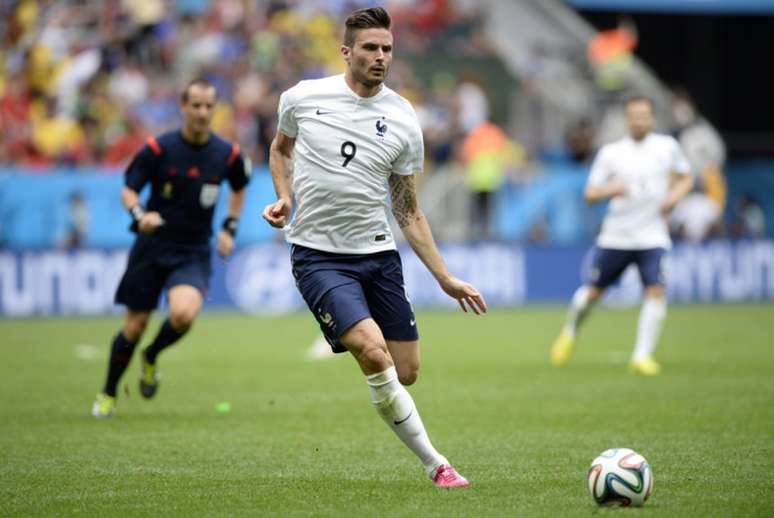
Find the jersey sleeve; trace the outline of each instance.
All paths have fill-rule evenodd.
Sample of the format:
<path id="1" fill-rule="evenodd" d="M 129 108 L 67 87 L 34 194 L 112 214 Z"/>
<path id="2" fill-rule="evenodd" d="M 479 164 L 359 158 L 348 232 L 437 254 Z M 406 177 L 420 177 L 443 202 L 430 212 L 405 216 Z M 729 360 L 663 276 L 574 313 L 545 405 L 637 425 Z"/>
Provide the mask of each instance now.
<path id="1" fill-rule="evenodd" d="M 413 122 L 401 152 L 397 159 L 393 163 L 393 173 L 401 175 L 409 175 L 423 172 L 424 162 L 424 145 L 422 132 L 415 114 Z"/>
<path id="2" fill-rule="evenodd" d="M 672 137 L 672 143 L 673 147 L 672 158 L 671 171 L 682 175 L 691 174 L 691 166 L 686 156 L 679 143 Z"/>
<path id="3" fill-rule="evenodd" d="M 235 143 L 232 146 L 232 150 L 228 160 L 227 180 L 232 191 L 237 192 L 242 190 L 249 182 L 252 171 L 252 164 L 250 159 L 242 154 L 240 148 L 239 144 Z"/>
<path id="4" fill-rule="evenodd" d="M 609 180 L 611 176 L 609 150 L 604 146 L 597 154 L 592 164 L 590 173 L 587 182 L 587 186 L 595 187 L 604 184 Z"/>
<path id="5" fill-rule="evenodd" d="M 285 91 L 281 94 L 278 106 L 278 131 L 289 137 L 293 138 L 297 137 L 298 129 L 295 113 L 298 99 L 298 86 Z"/>
<path id="6" fill-rule="evenodd" d="M 155 150 L 149 142 L 136 154 L 128 166 L 125 172 L 125 186 L 139 193 L 151 178 L 155 167 L 157 167 L 159 157 L 161 153 L 157 143 Z"/>

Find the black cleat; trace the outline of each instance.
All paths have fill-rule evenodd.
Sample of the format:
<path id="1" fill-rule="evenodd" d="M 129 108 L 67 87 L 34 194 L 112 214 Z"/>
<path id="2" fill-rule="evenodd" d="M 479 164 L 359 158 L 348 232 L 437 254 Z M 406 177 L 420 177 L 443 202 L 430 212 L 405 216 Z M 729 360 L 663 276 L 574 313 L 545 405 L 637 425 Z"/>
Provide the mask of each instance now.
<path id="1" fill-rule="evenodd" d="M 144 398 L 149 399 L 153 397 L 158 389 L 160 377 L 157 368 L 155 364 L 151 364 L 147 361 L 144 350 L 141 356 L 141 375 L 139 385 L 141 394 Z"/>

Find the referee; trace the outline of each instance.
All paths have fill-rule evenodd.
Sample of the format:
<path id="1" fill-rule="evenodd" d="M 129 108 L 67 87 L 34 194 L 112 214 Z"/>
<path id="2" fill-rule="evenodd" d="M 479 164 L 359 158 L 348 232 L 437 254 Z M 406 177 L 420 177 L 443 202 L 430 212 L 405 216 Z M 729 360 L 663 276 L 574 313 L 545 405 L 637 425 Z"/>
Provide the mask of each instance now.
<path id="1" fill-rule="evenodd" d="M 148 140 L 126 170 L 122 201 L 132 218 L 132 229 L 137 235 L 129 256 L 128 264 L 115 296 L 116 303 L 125 305 L 127 309 L 124 325 L 113 339 L 105 384 L 93 404 L 92 415 L 98 418 L 110 417 L 115 411 L 118 382 L 128 365 L 163 291 L 166 295 L 170 312 L 151 344 L 141 352 L 140 392 L 146 398 L 154 397 L 159 385 L 157 362 L 159 353 L 182 338 L 190 328 L 201 308 L 211 274 L 211 249 L 212 221 L 222 182 L 227 179 L 230 187 L 228 211 L 217 237 L 217 253 L 224 258 L 232 253 L 251 163 L 241 155 L 239 145 L 226 142 L 211 131 L 210 125 L 217 99 L 216 87 L 204 79 L 195 79 L 189 83 L 181 94 L 180 105 L 183 121 L 182 128 Z M 150 197 L 145 207 L 140 201 L 139 194 L 146 184 L 150 184 Z"/>

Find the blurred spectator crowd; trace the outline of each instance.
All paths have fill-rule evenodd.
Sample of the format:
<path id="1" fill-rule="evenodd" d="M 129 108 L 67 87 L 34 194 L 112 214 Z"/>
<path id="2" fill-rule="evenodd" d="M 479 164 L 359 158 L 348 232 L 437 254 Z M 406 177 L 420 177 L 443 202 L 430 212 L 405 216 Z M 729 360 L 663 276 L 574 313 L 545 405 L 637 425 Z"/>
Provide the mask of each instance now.
<path id="1" fill-rule="evenodd" d="M 344 72 L 339 50 L 344 17 L 355 9 L 376 4 L 365 0 L 70 0 L 66 1 L 20 0 L 0 3 L 0 164 L 36 168 L 71 165 L 121 167 L 142 144 L 146 136 L 174 128 L 179 123 L 178 98 L 180 90 L 192 77 L 203 76 L 215 83 L 221 99 L 212 122 L 216 131 L 226 138 L 239 141 L 256 163 L 266 162 L 268 146 L 275 131 L 278 94 L 300 80 Z M 439 81 L 434 91 L 417 82 L 406 62 L 396 59 L 389 84 L 416 103 L 426 129 L 431 153 L 443 161 L 452 154 L 452 140 L 463 138 L 465 130 L 487 116 L 486 98 L 480 88 Z M 411 1 L 395 0 L 383 2 L 392 14 L 398 55 L 443 49 L 472 54 L 487 52 L 483 39 L 476 35 L 476 19 L 457 13 L 447 0 Z"/>

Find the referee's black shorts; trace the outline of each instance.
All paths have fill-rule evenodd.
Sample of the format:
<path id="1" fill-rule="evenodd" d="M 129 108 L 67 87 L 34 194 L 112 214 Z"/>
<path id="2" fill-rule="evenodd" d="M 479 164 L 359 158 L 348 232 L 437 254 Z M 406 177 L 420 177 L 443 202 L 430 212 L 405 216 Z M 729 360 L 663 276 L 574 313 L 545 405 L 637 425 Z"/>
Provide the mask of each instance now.
<path id="1" fill-rule="evenodd" d="M 126 269 L 115 294 L 115 303 L 124 305 L 133 310 L 152 310 L 157 307 L 161 293 L 177 285 L 191 285 L 200 291 L 205 298 L 211 274 L 211 252 L 209 244 L 183 244 L 171 242 L 152 235 L 141 234 L 137 238 L 131 250 Z"/>

